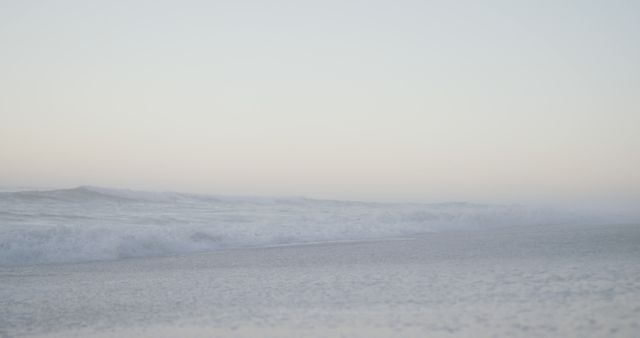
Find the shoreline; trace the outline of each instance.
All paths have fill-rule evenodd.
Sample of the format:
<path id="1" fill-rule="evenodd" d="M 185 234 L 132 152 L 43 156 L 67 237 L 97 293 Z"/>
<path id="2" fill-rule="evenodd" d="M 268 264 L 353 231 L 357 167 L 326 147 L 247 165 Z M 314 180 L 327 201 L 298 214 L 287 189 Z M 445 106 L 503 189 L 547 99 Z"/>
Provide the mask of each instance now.
<path id="1" fill-rule="evenodd" d="M 463 337 L 478 333 L 483 336 L 632 336 L 640 327 L 640 248 L 640 225 L 611 225 L 607 226 L 536 226 L 480 231 L 461 231 L 434 233 L 412 237 L 408 240 L 379 240 L 223 250 L 197 254 L 72 264 L 0 267 L 0 316 L 5 336 L 96 336 L 202 336 L 219 335 L 235 337 L 253 336 L 306 337 L 331 336 L 342 332 L 347 336 L 432 336 Z"/>

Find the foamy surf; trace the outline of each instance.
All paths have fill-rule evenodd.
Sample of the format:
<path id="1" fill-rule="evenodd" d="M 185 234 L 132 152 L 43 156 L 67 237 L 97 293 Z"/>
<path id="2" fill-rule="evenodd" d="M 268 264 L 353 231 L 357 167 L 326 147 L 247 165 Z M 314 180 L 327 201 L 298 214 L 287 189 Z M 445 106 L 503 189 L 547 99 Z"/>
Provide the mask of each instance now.
<path id="1" fill-rule="evenodd" d="M 213 196 L 170 192 L 148 192 L 83 186 L 78 188 L 57 190 L 4 192 L 0 193 L 0 265 L 10 265 L 107 260 L 135 257 L 159 256 L 198 252 L 227 248 L 271 246 L 334 241 L 347 241 L 408 236 L 414 234 L 455 229 L 480 229 L 489 227 L 552 224 L 584 224 L 600 221 L 572 213 L 510 205 L 486 205 L 466 203 L 422 204 L 387 204 L 307 199 L 301 197 L 281 198 Z"/>

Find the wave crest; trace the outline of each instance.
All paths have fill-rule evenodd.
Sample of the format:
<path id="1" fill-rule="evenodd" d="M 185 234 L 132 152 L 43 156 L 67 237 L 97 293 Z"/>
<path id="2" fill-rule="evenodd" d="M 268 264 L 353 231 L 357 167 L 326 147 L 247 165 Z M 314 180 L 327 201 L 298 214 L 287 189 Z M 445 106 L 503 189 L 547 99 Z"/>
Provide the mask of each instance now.
<path id="1" fill-rule="evenodd" d="M 150 192 L 83 186 L 72 189 L 41 191 L 0 192 L 0 265 L 89 261 L 188 253 L 227 248 L 341 240 L 357 240 L 409 235 L 428 232 L 456 229 L 481 229 L 486 227 L 540 224 L 586 223 L 600 220 L 557 211 L 527 208 L 520 206 L 486 205 L 466 203 L 422 204 L 389 204 L 316 200 L 299 197 L 289 198 L 228 197 L 166 192 Z"/>

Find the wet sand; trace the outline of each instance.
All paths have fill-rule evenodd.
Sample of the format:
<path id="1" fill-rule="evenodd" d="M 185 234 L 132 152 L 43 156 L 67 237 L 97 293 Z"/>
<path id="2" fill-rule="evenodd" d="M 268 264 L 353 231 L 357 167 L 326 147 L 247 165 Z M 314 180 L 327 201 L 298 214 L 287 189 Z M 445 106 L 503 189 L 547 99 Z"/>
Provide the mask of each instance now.
<path id="1" fill-rule="evenodd" d="M 470 231 L 455 231 L 377 241 L 315 244 L 281 247 L 225 250 L 203 254 L 87 263 L 0 267 L 0 337 L 46 336 L 59 337 L 143 336 L 305 337 L 336 336 L 358 337 L 411 336 L 419 337 L 530 336 L 633 337 L 640 331 L 640 225 L 604 225 L 600 226 L 532 226 Z"/>

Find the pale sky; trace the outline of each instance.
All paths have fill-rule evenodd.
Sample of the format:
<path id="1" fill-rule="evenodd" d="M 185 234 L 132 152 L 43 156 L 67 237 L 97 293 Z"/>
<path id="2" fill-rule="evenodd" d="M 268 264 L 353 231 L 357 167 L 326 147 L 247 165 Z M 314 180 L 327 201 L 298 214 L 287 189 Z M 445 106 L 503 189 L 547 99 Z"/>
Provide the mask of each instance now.
<path id="1" fill-rule="evenodd" d="M 581 199 L 587 196 L 640 200 L 640 1 L 348 1 L 113 1 L 0 1 L 0 186 L 68 186 L 85 185 L 225 194 L 288 195 L 342 199 L 427 202 L 453 200 L 500 202 L 537 198 Z"/>

